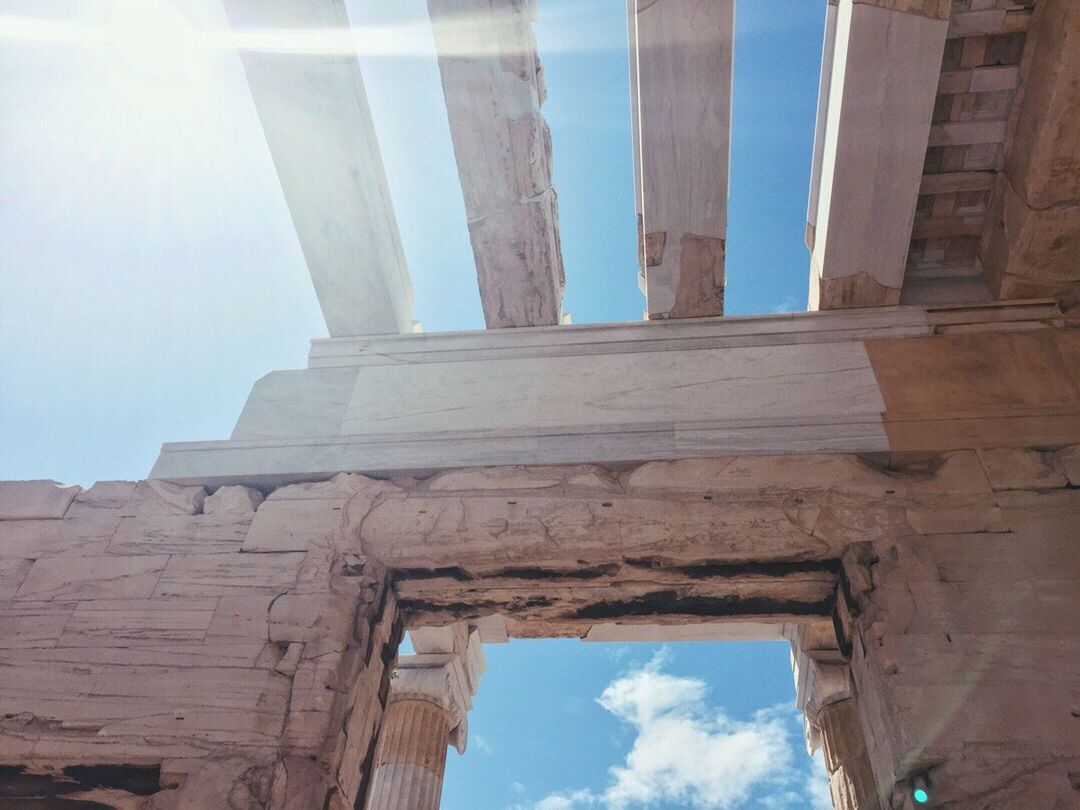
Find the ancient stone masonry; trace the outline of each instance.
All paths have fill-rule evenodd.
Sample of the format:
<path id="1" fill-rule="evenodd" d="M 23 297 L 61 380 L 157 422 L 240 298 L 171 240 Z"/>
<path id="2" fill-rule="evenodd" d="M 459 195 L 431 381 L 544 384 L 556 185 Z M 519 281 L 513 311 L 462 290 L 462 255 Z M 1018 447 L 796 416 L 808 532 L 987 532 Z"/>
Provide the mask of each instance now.
<path id="1" fill-rule="evenodd" d="M 0 482 L 0 810 L 437 810 L 449 745 L 465 751 L 470 706 L 485 665 L 480 644 L 555 635 L 589 640 L 788 639 L 808 749 L 823 748 L 834 805 L 842 810 L 913 810 L 913 785 L 932 787 L 933 807 L 1016 810 L 1080 807 L 1080 15 L 1080 0 L 828 0 L 806 236 L 811 255 L 809 312 L 723 319 L 733 8 L 731 0 L 628 0 L 631 119 L 645 321 L 568 326 L 550 132 L 540 112 L 545 96 L 529 0 L 429 0 L 428 6 L 486 321 L 488 331 L 423 334 L 411 318 L 412 291 L 359 64 L 353 54 L 243 52 L 246 77 L 331 337 L 313 341 L 307 369 L 274 371 L 256 382 L 228 440 L 166 443 L 146 482 L 104 481 L 85 490 L 48 481 Z M 230 25 L 239 32 L 348 28 L 344 0 L 225 0 Z M 397 658 L 407 628 L 416 654 Z"/>
<path id="2" fill-rule="evenodd" d="M 266 496 L 238 486 L 206 490 L 155 482 L 103 482 L 83 492 L 40 482 L 0 485 L 0 672 L 0 762 L 5 769 L 0 799 L 50 797 L 54 807 L 232 808 L 353 807 L 367 794 L 380 767 L 418 765 L 438 787 L 446 744 L 463 741 L 465 714 L 482 665 L 476 643 L 497 621 L 510 636 L 590 635 L 596 629 L 704 624 L 735 633 L 749 621 L 774 626 L 792 640 L 809 745 L 825 744 L 837 807 L 903 807 L 893 795 L 911 774 L 927 771 L 945 798 L 981 797 L 986 806 L 1007 806 L 1017 796 L 1045 798 L 1047 808 L 1075 802 L 1080 760 L 1077 729 L 1080 571 L 1073 541 L 1080 530 L 1080 447 L 962 451 L 934 455 L 738 457 L 648 463 L 622 467 L 579 466 L 450 470 L 422 479 L 373 480 L 357 474 L 278 488 Z M 388 699 L 445 725 L 432 749 L 425 735 L 376 741 Z M 418 655 L 390 677 L 404 623 L 415 629 Z M 445 698 L 412 680 L 446 684 Z"/>
<path id="3" fill-rule="evenodd" d="M 300 551 L 250 553 L 243 548 L 262 496 L 248 489 L 226 486 L 209 497 L 201 487 L 179 487 L 159 482 L 103 482 L 81 492 L 43 481 L 0 486 L 0 680 L 0 804 L 80 808 L 218 808 L 351 807 L 363 791 L 401 628 L 393 597 L 378 566 L 343 548 L 333 526 L 311 533 Z M 287 497 L 302 510 L 307 498 L 328 491 L 324 485 L 275 493 L 260 509 L 269 515 Z M 333 514 L 332 497 L 320 502 Z"/>
<path id="4" fill-rule="evenodd" d="M 1080 523 L 1080 498 L 1074 448 L 1063 451 L 1003 451 L 979 454 L 994 492 L 993 520 L 980 527 L 966 521 L 929 526 L 907 541 L 876 540 L 868 578 L 842 602 L 843 637 L 852 647 L 852 668 L 862 727 L 879 790 L 913 773 L 927 772 L 934 785 L 937 807 L 1074 807 L 1080 798 L 1080 677 L 1077 620 L 1080 615 L 1080 560 L 1075 549 Z"/>

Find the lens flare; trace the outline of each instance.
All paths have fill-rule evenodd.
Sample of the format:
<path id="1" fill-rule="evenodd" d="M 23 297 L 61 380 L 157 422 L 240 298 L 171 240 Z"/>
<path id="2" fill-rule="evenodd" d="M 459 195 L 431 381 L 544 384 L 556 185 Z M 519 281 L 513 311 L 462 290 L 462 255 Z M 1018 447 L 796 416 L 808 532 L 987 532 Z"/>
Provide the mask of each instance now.
<path id="1" fill-rule="evenodd" d="M 131 66 L 150 76 L 162 78 L 186 76 L 193 71 L 199 55 L 198 32 L 189 20 L 173 6 L 164 0 L 114 0 L 107 28 L 109 42 Z"/>

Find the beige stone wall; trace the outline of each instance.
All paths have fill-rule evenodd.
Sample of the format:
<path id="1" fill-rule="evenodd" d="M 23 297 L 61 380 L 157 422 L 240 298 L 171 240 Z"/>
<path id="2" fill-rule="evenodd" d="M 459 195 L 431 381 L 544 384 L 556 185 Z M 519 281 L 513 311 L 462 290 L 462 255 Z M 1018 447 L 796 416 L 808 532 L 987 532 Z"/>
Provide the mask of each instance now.
<path id="1" fill-rule="evenodd" d="M 852 649 L 851 662 L 862 726 L 884 807 L 905 807 L 902 790 L 893 791 L 893 785 L 921 772 L 929 772 L 936 806 L 995 808 L 1062 808 L 1080 806 L 1080 488 L 1077 448 L 1054 452 L 1029 450 L 980 451 L 979 456 L 995 496 L 992 527 L 937 520 L 914 536 L 873 542 L 875 562 L 863 571 L 850 570 L 848 596 L 840 605 Z"/>
<path id="2" fill-rule="evenodd" d="M 501 615 L 511 636 L 586 635 L 597 625 L 654 633 L 663 626 L 797 626 L 809 673 L 842 672 L 833 696 L 811 695 L 812 723 L 830 753 L 837 799 L 848 808 L 875 785 L 882 807 L 901 807 L 904 779 L 927 770 L 939 799 L 961 807 L 1069 807 L 1080 796 L 1080 447 L 876 455 L 822 455 L 697 459 L 611 468 L 588 466 L 448 470 L 427 478 L 377 481 L 356 474 L 259 493 L 234 486 L 214 492 L 153 482 L 105 482 L 83 491 L 42 482 L 0 483 L 0 782 L 33 795 L 88 797 L 118 809 L 348 807 L 365 794 L 402 621 L 421 627 Z"/>
<path id="3" fill-rule="evenodd" d="M 364 782 L 400 631 L 394 600 L 378 568 L 342 550 L 332 524 L 309 533 L 300 551 L 245 553 L 242 548 L 263 497 L 250 489 L 224 488 L 209 498 L 201 487 L 180 487 L 154 482 L 102 482 L 85 491 L 41 482 L 0 484 L 0 759 L 0 797 L 60 796 L 65 801 L 84 799 L 124 808 L 218 808 L 351 807 Z"/>

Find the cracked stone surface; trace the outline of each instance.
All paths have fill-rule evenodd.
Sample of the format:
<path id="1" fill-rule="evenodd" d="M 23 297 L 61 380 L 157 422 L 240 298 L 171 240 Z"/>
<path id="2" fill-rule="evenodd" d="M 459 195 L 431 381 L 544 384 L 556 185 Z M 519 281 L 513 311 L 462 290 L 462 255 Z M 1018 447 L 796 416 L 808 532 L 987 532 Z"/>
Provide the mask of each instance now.
<path id="1" fill-rule="evenodd" d="M 791 627 L 821 674 L 849 664 L 853 685 L 843 724 L 818 717 L 817 732 L 835 753 L 850 743 L 862 754 L 837 760 L 836 796 L 865 795 L 872 784 L 885 808 L 911 773 L 928 771 L 945 806 L 1071 806 L 1080 772 L 1080 622 L 1080 491 L 1076 487 L 1076 447 L 1055 447 L 864 457 L 849 455 L 699 459 L 607 468 L 587 465 L 447 470 L 425 479 L 376 480 L 353 474 L 279 488 L 266 496 L 140 482 L 106 482 L 74 494 L 52 517 L 0 519 L 0 763 L 13 765 L 34 795 L 84 797 L 110 807 L 348 808 L 366 792 L 379 724 L 402 626 L 442 626 L 466 619 L 497 624 L 512 636 L 587 636 L 594 626 L 650 634 L 694 624 Z M 70 766 L 127 766 L 157 768 L 153 793 L 139 796 L 123 786 L 135 771 L 92 785 L 62 775 Z M 863 748 L 834 734 L 863 733 Z"/>

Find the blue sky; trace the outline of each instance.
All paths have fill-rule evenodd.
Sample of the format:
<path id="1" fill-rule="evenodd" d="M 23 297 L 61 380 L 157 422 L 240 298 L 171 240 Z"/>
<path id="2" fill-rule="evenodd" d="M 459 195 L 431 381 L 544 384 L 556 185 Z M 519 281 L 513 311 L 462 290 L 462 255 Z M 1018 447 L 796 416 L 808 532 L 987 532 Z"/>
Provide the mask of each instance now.
<path id="1" fill-rule="evenodd" d="M 271 369 L 303 367 L 309 339 L 326 333 L 237 58 L 228 51 L 201 54 L 181 71 L 144 61 L 163 49 L 125 55 L 107 46 L 5 39 L 11 17 L 45 17 L 101 26 L 115 0 L 1 0 L 0 5 L 0 416 L 0 479 L 51 478 L 88 485 L 95 480 L 144 477 L 163 442 L 227 437 L 254 380 Z M 815 807 L 809 766 L 795 720 L 787 647 L 777 643 L 594 645 L 555 640 L 519 641 L 487 649 L 489 667 L 471 719 L 472 743 L 466 758 L 451 752 L 443 806 L 452 810 L 566 810 L 579 807 Z M 804 309 L 809 257 L 802 242 L 825 0 L 740 0 L 737 11 L 726 306 L 733 315 Z M 566 307 L 578 323 L 639 319 L 645 302 L 637 289 L 624 0 L 539 0 L 538 35 L 549 93 L 544 112 L 551 124 L 567 283 Z M 361 58 L 416 294 L 415 316 L 430 331 L 483 327 L 479 298 L 435 62 L 424 50 L 426 15 L 424 0 L 348 1 L 354 27 L 409 22 L 419 33 L 419 53 Z M 219 0 L 174 0 L 174 6 L 200 28 L 224 26 Z M 697 770 L 681 771 L 663 756 L 682 747 L 705 753 Z"/>

